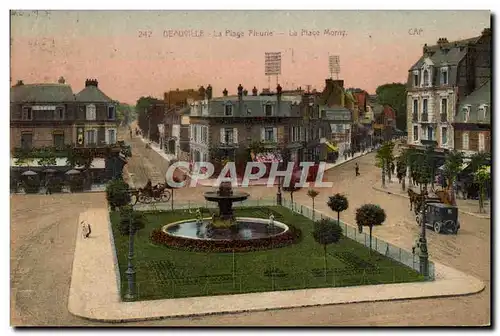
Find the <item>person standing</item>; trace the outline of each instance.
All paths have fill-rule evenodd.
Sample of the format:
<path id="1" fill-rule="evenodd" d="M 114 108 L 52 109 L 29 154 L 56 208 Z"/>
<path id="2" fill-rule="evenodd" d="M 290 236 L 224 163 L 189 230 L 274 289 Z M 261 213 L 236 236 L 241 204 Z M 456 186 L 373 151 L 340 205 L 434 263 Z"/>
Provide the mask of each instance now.
<path id="1" fill-rule="evenodd" d="M 356 176 L 360 176 L 358 163 L 356 163 L 355 166 L 355 172 Z"/>

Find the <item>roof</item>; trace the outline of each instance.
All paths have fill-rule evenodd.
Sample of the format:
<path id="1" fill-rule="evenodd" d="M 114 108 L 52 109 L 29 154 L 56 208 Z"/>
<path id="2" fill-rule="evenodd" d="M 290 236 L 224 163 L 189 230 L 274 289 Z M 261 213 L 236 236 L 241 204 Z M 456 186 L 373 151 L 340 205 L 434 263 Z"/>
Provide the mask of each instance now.
<path id="1" fill-rule="evenodd" d="M 77 94 L 75 95 L 76 101 L 85 102 L 104 103 L 108 102 L 112 102 L 114 101 L 105 94 L 97 87 L 92 85 L 88 85 L 81 91 Z"/>
<path id="2" fill-rule="evenodd" d="M 469 121 L 467 122 L 472 122 L 491 123 L 491 79 L 463 99 L 459 101 L 459 109 L 456 117 L 455 118 L 455 122 L 465 122 L 465 112 L 463 108 L 470 104 Z M 489 111 L 485 120 L 484 115 L 480 115 L 479 110 L 483 104 L 488 105 Z"/>
<path id="3" fill-rule="evenodd" d="M 36 102 L 37 103 L 52 103 L 74 101 L 75 99 L 73 92 L 70 86 L 65 84 L 26 84 L 12 87 L 10 93 L 10 99 L 12 103 Z"/>
<path id="4" fill-rule="evenodd" d="M 276 95 L 259 95 L 255 96 L 251 95 L 242 96 L 242 101 L 258 101 L 267 102 L 265 101 L 275 102 L 278 100 Z M 290 94 L 280 96 L 282 101 L 293 101 L 300 102 L 302 98 L 301 94 L 296 94 L 292 95 Z M 236 95 L 232 95 L 230 96 L 216 97 L 211 100 L 213 101 L 238 101 L 239 97 Z"/>

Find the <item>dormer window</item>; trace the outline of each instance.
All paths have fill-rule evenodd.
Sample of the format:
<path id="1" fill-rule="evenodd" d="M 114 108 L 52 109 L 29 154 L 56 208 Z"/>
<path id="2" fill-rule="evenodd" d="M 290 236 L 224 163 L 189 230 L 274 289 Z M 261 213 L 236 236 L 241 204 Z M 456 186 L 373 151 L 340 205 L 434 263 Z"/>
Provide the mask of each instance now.
<path id="1" fill-rule="evenodd" d="M 413 85 L 414 87 L 418 87 L 420 84 L 419 78 L 419 74 L 418 70 L 413 72 Z"/>
<path id="2" fill-rule="evenodd" d="M 465 106 L 463 109 L 464 117 L 464 121 L 467 122 L 469 121 L 470 117 L 470 106 Z"/>
<path id="3" fill-rule="evenodd" d="M 115 118 L 115 106 L 108 106 L 108 119 L 110 120 L 114 120 Z"/>
<path id="4" fill-rule="evenodd" d="M 270 103 L 266 103 L 264 106 L 265 117 L 266 116 L 272 116 L 273 114 L 273 107 Z"/>
<path id="5" fill-rule="evenodd" d="M 487 120 L 488 118 L 488 108 L 489 108 L 487 104 L 483 104 L 479 106 L 479 117 L 483 119 L 483 120 Z"/>
<path id="6" fill-rule="evenodd" d="M 224 107 L 224 112 L 225 116 L 233 116 L 233 106 L 230 104 L 226 104 Z"/>
<path id="7" fill-rule="evenodd" d="M 448 68 L 446 67 L 442 68 L 441 69 L 441 84 L 444 85 L 448 85 Z"/>
<path id="8" fill-rule="evenodd" d="M 423 85 L 424 87 L 428 87 L 430 83 L 429 82 L 429 70 L 425 69 L 423 72 Z"/>

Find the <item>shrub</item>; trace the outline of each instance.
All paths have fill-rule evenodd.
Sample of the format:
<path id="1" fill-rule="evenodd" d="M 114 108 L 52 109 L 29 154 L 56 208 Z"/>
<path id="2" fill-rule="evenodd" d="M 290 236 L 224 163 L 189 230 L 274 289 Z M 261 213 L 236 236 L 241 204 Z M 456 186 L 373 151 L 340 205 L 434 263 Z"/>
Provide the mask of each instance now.
<path id="1" fill-rule="evenodd" d="M 118 229 L 122 235 L 127 235 L 131 232 L 129 231 L 130 225 L 130 220 L 132 220 L 132 227 L 134 235 L 138 231 L 144 228 L 145 226 L 146 219 L 142 212 L 133 210 L 132 206 L 128 205 L 129 206 L 123 206 L 120 210 L 120 218 L 119 225 Z"/>
<path id="2" fill-rule="evenodd" d="M 129 204 L 131 200 L 131 197 L 129 191 L 129 185 L 122 179 L 113 179 L 107 184 L 106 189 L 106 197 L 108 202 L 110 206 L 113 211 L 117 208 L 119 208 Z"/>

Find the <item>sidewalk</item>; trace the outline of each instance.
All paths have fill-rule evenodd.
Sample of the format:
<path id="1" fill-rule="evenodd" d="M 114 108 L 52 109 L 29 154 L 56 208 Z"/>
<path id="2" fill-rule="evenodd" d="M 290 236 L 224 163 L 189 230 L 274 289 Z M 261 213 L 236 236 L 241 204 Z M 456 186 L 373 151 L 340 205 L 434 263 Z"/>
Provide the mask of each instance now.
<path id="1" fill-rule="evenodd" d="M 490 219 L 491 212 L 490 203 L 489 201 L 485 202 L 485 209 L 486 213 L 479 213 L 479 200 L 465 200 L 457 198 L 457 203 L 459 211 L 466 214 L 480 218 L 486 219 Z M 406 182 L 406 191 L 403 191 L 401 185 L 395 177 L 393 177 L 391 183 L 386 176 L 386 186 L 384 189 L 381 185 L 381 181 L 378 181 L 374 186 L 373 184 L 373 189 L 390 194 L 401 196 L 409 199 L 407 192 L 409 184 L 407 177 Z M 414 187 L 413 189 L 415 190 L 419 189 Z"/>
<path id="2" fill-rule="evenodd" d="M 92 236 L 88 239 L 83 239 L 80 225 L 78 228 L 68 304 L 69 311 L 74 315 L 88 319 L 109 322 L 119 322 L 158 319 L 160 318 L 254 311 L 300 307 L 363 302 L 465 295 L 481 292 L 486 285 L 478 279 L 441 264 L 435 263 L 436 280 L 427 282 L 376 285 L 282 291 L 242 294 L 131 302 L 122 302 L 120 298 L 120 278 L 118 272 L 118 267 L 110 225 L 108 210 L 104 208 L 95 208 L 80 214 L 79 222 L 85 220 L 92 225 Z"/>

